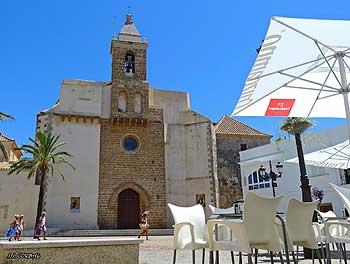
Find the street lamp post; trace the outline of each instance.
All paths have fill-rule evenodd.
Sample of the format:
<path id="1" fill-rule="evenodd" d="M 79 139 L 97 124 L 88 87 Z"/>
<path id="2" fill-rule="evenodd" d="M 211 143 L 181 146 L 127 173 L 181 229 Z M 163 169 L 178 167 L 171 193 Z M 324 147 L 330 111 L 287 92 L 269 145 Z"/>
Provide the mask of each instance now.
<path id="1" fill-rule="evenodd" d="M 266 181 L 271 179 L 272 189 L 273 193 L 273 197 L 277 196 L 276 195 L 275 191 L 275 187 L 277 187 L 276 182 L 277 178 L 278 178 L 282 177 L 283 171 L 283 165 L 279 162 L 276 164 L 275 169 L 276 167 L 276 172 L 272 171 L 272 163 L 270 159 L 269 164 L 270 171 L 267 174 L 266 169 L 262 164 L 258 171 L 258 174 L 260 178 L 261 176 L 263 180 Z"/>

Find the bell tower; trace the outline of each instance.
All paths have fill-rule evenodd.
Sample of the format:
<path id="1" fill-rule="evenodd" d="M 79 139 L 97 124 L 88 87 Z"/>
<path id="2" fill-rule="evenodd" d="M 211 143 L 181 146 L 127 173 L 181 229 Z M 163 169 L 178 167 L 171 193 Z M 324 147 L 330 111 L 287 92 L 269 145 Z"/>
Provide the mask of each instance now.
<path id="1" fill-rule="evenodd" d="M 133 17 L 131 13 L 127 14 L 125 23 L 121 29 L 119 33 L 117 38 L 115 37 L 113 38 L 111 46 L 112 66 L 112 80 L 119 79 L 142 80 L 146 80 L 146 58 L 147 42 L 143 40 L 141 35 L 138 31 L 136 27 L 133 22 Z"/>
<path id="2" fill-rule="evenodd" d="M 110 51 L 112 59 L 112 88 L 111 117 L 114 118 L 118 116 L 127 117 L 135 114 L 141 117 L 142 113 L 148 112 L 148 84 L 146 80 L 146 54 L 148 43 L 144 40 L 134 24 L 132 14 L 128 13 L 126 16 L 126 20 L 117 37 L 113 37 Z"/>
<path id="3" fill-rule="evenodd" d="M 113 37 L 111 44 L 112 70 L 111 105 L 111 113 L 109 117 L 100 119 L 100 156 L 99 189 L 98 224 L 99 228 L 126 228 L 131 222 L 132 228 L 136 228 L 139 220 L 139 213 L 148 210 L 152 212 L 149 220 L 155 228 L 164 228 L 166 224 L 166 187 L 165 164 L 164 122 L 162 109 L 149 106 L 149 85 L 146 79 L 146 60 L 147 42 L 143 39 L 134 24 L 132 16 L 129 12 L 118 36 Z"/>

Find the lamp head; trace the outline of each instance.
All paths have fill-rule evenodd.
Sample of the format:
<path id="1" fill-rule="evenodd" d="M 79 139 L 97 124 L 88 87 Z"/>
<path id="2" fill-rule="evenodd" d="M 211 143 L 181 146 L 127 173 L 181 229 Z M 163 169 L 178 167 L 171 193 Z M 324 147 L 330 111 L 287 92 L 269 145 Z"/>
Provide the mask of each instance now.
<path id="1" fill-rule="evenodd" d="M 261 165 L 258 171 L 259 176 L 263 177 L 264 175 L 265 177 L 266 172 L 266 168 L 262 165 Z"/>
<path id="2" fill-rule="evenodd" d="M 282 175 L 283 173 L 283 165 L 279 162 L 278 162 L 275 167 L 276 167 L 276 170 L 278 175 Z"/>

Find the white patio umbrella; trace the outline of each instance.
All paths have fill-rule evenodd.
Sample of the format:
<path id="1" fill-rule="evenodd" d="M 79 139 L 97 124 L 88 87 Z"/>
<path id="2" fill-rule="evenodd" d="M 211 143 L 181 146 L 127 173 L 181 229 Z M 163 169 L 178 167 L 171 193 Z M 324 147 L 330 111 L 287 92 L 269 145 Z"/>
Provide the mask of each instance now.
<path id="1" fill-rule="evenodd" d="M 305 163 L 307 165 L 330 168 L 345 169 L 350 168 L 350 140 L 345 141 L 336 145 L 304 155 Z M 298 158 L 294 158 L 284 161 L 286 162 L 295 163 L 299 162 Z"/>
<path id="2" fill-rule="evenodd" d="M 268 31 L 255 63 L 247 79 L 239 100 L 232 114 L 234 116 L 280 116 L 303 117 L 328 117 L 347 118 L 348 133 L 350 137 L 349 83 L 348 85 L 350 70 L 350 21 L 331 20 L 302 19 L 278 17 L 272 17 Z"/>

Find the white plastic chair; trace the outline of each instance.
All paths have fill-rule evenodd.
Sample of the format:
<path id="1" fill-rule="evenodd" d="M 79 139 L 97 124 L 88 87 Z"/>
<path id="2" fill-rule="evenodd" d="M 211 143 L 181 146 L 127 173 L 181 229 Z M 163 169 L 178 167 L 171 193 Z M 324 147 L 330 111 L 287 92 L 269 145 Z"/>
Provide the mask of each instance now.
<path id="1" fill-rule="evenodd" d="M 350 189 L 345 188 L 337 186 L 337 185 L 330 183 L 329 183 L 335 190 L 336 192 L 343 202 L 349 214 L 350 214 Z"/>
<path id="2" fill-rule="evenodd" d="M 218 219 L 216 220 L 212 220 L 208 221 L 209 241 L 209 249 L 211 253 L 215 251 L 231 251 L 231 255 L 232 263 L 234 264 L 234 258 L 233 251 L 243 252 L 248 254 L 248 260 L 251 264 L 251 249 L 249 243 L 247 234 L 243 222 L 239 221 L 231 220 Z M 224 226 L 230 231 L 231 238 L 227 240 L 217 239 L 215 237 L 215 225 Z M 218 257 L 217 259 L 217 264 L 219 264 Z"/>
<path id="3" fill-rule="evenodd" d="M 291 244 L 291 250 L 295 246 L 299 247 L 299 246 L 307 248 L 312 249 L 312 260 L 314 260 L 314 250 L 316 250 L 318 258 L 320 263 L 322 263 L 318 245 L 317 237 L 317 233 L 315 231 L 315 226 L 318 232 L 317 226 L 313 225 L 312 219 L 314 212 L 317 207 L 318 201 L 310 202 L 302 202 L 292 198 L 289 202 L 286 214 L 286 224 L 289 243 Z"/>
<path id="4" fill-rule="evenodd" d="M 277 212 L 278 207 L 281 201 L 283 196 L 279 196 L 275 198 L 267 198 L 256 195 L 254 192 L 248 192 L 245 199 L 243 215 L 243 221 L 246 228 L 249 241 L 251 248 L 264 249 L 269 251 L 276 252 L 283 248 L 283 244 L 281 244 L 281 241 L 274 223 Z"/>
<path id="5" fill-rule="evenodd" d="M 231 233 L 229 228 L 225 225 L 217 225 L 216 227 L 216 231 L 217 233 L 216 238 L 219 240 L 228 240 L 231 238 L 230 233 Z M 212 214 L 212 215 L 216 215 L 235 214 L 235 208 L 233 207 L 222 209 L 224 208 L 218 208 L 211 205 L 209 205 L 210 210 Z"/>
<path id="6" fill-rule="evenodd" d="M 314 229 L 316 236 L 317 241 L 322 244 L 325 243 L 326 243 L 326 236 L 324 228 L 325 222 L 332 220 L 339 219 L 333 211 L 322 212 L 318 210 L 314 210 L 317 212 L 319 218 L 319 222 L 321 223 L 313 223 Z M 333 228 L 330 232 L 331 234 L 336 235 L 338 231 L 338 229 L 337 227 L 333 227 Z"/>
<path id="7" fill-rule="evenodd" d="M 327 243 L 338 243 L 339 245 L 340 250 L 343 256 L 345 264 L 347 264 L 346 246 L 345 245 L 346 243 L 350 243 L 350 224 L 348 221 L 340 220 L 330 220 L 325 223 L 325 227 L 324 228 L 325 230 Z M 330 264 L 331 262 L 329 247 L 327 247 L 327 264 Z M 338 230 L 335 233 L 334 230 Z"/>
<path id="8" fill-rule="evenodd" d="M 271 263 L 273 263 L 273 253 L 277 252 L 284 248 L 283 238 L 281 238 L 276 227 L 275 222 L 278 207 L 283 197 L 284 196 L 280 196 L 273 198 L 267 198 L 259 196 L 253 192 L 248 192 L 245 198 L 243 216 L 243 221 L 247 234 L 249 242 L 251 249 L 255 249 L 255 262 L 257 262 L 257 250 L 261 249 L 270 251 Z"/>
<path id="9" fill-rule="evenodd" d="M 345 218 L 341 217 L 337 217 L 335 213 L 333 211 L 323 212 L 316 210 L 318 214 L 320 221 L 320 223 L 314 223 L 314 225 L 317 241 L 321 244 L 322 248 L 324 243 L 326 245 L 327 255 L 327 259 L 329 259 L 329 245 L 331 242 L 334 251 L 336 249 L 341 251 L 341 247 L 336 243 L 332 243 L 332 239 L 326 238 L 329 237 L 337 237 L 342 236 L 346 234 L 346 228 L 345 228 L 340 225 L 332 224 L 328 224 L 328 235 L 326 234 L 325 225 L 326 222 L 338 223 L 339 222 L 344 222 Z"/>
<path id="10" fill-rule="evenodd" d="M 195 263 L 195 250 L 203 249 L 202 261 L 204 264 L 205 248 L 209 248 L 208 238 L 207 227 L 205 223 L 205 214 L 202 205 L 199 204 L 191 207 L 181 207 L 173 205 L 168 203 L 168 207 L 169 207 L 174 219 L 175 224 L 174 227 L 174 250 L 173 263 L 176 264 L 176 250 L 188 249 L 192 250 L 192 260 L 193 264 Z"/>
<path id="11" fill-rule="evenodd" d="M 240 259 L 241 257 L 241 252 L 244 252 L 250 254 L 250 248 L 246 233 L 245 228 L 241 220 L 237 221 L 233 220 L 214 219 L 207 222 L 208 227 L 209 239 L 209 249 L 211 252 L 216 251 L 216 263 L 219 264 L 219 251 L 231 251 L 231 259 L 234 264 L 234 256 L 233 251 L 237 251 L 240 252 Z M 213 215 L 233 215 L 236 214 L 235 207 L 225 208 L 217 208 L 209 204 L 209 207 Z M 249 260 L 251 257 L 249 255 Z"/>

